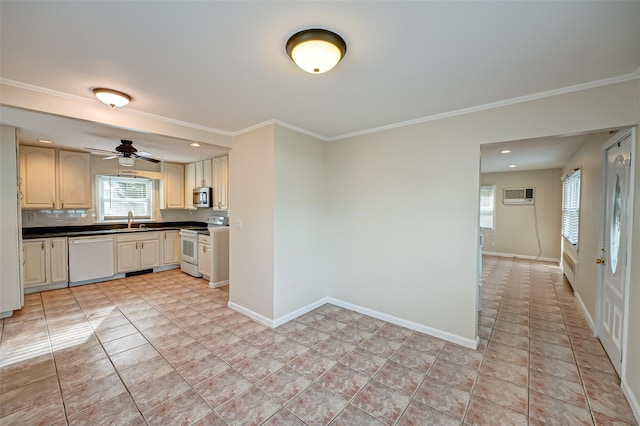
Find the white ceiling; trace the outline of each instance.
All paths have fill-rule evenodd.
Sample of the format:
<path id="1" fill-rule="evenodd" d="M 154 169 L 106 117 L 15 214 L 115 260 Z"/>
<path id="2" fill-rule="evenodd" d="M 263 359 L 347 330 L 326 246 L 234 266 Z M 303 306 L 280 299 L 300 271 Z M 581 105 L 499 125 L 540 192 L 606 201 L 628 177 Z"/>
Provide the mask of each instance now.
<path id="1" fill-rule="evenodd" d="M 640 2 L 426 2 L 414 1 L 329 2 L 215 1 L 187 2 L 88 2 L 0 1 L 0 75 L 5 84 L 24 83 L 74 96 L 93 99 L 92 88 L 101 86 L 121 90 L 133 96 L 129 109 L 202 126 L 223 134 L 234 134 L 268 120 L 278 120 L 329 140 L 411 120 L 422 119 L 596 82 L 640 76 Z M 323 27 L 340 33 L 349 47 L 345 58 L 334 70 L 322 75 L 307 74 L 292 64 L 283 48 L 288 37 L 302 28 Z M 115 132 L 111 145 L 115 146 L 125 132 Z M 148 149 L 159 152 L 155 140 Z"/>

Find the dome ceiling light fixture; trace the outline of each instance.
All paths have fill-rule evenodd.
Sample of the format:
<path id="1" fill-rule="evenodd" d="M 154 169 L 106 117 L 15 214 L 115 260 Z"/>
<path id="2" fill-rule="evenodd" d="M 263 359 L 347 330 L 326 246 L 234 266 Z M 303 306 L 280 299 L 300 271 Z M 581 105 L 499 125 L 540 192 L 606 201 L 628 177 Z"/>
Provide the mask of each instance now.
<path id="1" fill-rule="evenodd" d="M 291 36 L 286 43 L 286 51 L 290 58 L 302 69 L 307 72 L 314 74 L 319 74 L 324 73 L 330 70 L 338 64 L 346 54 L 347 48 L 346 44 L 341 36 L 329 30 L 315 28 L 300 31 Z"/>
<path id="2" fill-rule="evenodd" d="M 132 98 L 128 95 L 122 92 L 117 91 L 112 89 L 104 88 L 94 88 L 93 91 L 94 95 L 102 102 L 108 105 L 112 108 L 126 106 L 130 102 Z"/>

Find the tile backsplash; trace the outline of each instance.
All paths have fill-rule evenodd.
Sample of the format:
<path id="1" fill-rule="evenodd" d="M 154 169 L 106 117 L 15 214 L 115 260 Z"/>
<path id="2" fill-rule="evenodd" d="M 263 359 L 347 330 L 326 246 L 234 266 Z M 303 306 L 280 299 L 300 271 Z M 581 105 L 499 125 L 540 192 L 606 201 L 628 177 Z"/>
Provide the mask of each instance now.
<path id="1" fill-rule="evenodd" d="M 83 226 L 96 224 L 96 214 L 94 209 L 66 209 L 62 210 L 48 209 L 41 210 L 22 210 L 22 228 L 61 226 Z M 187 221 L 206 222 L 209 217 L 213 215 L 227 216 L 227 212 L 215 212 L 211 209 L 183 210 L 178 209 L 174 210 L 160 210 L 156 211 L 157 222 L 172 222 Z"/>

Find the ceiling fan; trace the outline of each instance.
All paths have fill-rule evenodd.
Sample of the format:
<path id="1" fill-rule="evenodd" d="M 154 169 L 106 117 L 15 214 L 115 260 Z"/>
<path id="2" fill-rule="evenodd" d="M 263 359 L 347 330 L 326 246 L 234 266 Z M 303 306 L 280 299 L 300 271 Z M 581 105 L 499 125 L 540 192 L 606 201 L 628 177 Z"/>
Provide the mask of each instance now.
<path id="1" fill-rule="evenodd" d="M 154 163 L 159 163 L 160 161 L 154 158 L 150 158 L 151 154 L 146 152 L 140 152 L 132 145 L 132 141 L 128 140 L 121 140 L 121 144 L 115 148 L 115 151 L 110 151 L 99 149 L 85 147 L 85 149 L 96 152 L 102 152 L 111 154 L 115 154 L 103 158 L 103 160 L 118 158 L 120 165 L 129 167 L 134 165 L 134 161 L 135 159 L 147 161 Z"/>

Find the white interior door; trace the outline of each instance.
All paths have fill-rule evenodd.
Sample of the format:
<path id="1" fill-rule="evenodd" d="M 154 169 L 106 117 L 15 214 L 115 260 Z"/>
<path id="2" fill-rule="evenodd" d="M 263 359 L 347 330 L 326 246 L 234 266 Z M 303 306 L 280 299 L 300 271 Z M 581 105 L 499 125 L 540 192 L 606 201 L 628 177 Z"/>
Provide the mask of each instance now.
<path id="1" fill-rule="evenodd" d="M 607 148 L 604 167 L 605 179 L 604 210 L 602 257 L 597 260 L 601 267 L 600 318 L 599 337 L 615 368 L 620 375 L 623 339 L 625 324 L 625 306 L 628 253 L 630 232 L 629 223 L 631 204 L 631 153 L 632 135 L 629 130 L 622 134 L 618 134 L 612 139 L 613 144 Z"/>

